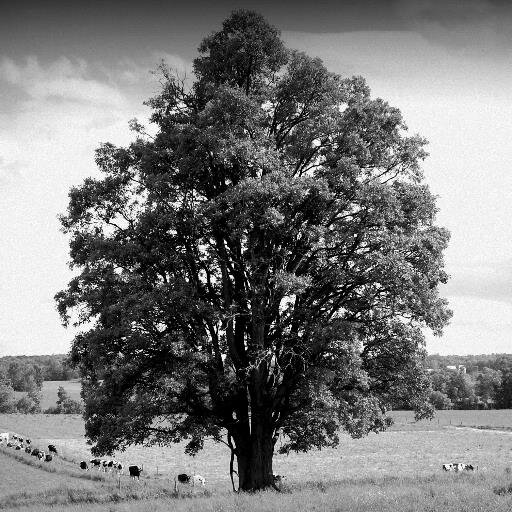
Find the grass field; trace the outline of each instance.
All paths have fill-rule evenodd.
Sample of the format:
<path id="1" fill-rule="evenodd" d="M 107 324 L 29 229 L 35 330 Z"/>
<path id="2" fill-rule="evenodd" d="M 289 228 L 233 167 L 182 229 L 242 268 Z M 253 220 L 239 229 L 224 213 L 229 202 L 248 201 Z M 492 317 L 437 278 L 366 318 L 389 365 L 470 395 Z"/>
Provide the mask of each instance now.
<path id="1" fill-rule="evenodd" d="M 85 489 L 81 494 L 76 491 L 76 462 L 91 457 L 83 436 L 83 421 L 79 416 L 21 415 L 0 415 L 0 431 L 12 431 L 33 437 L 33 444 L 43 447 L 50 443 L 55 444 L 64 458 L 56 469 L 65 473 L 64 486 L 55 490 L 53 481 L 48 483 L 50 491 L 39 502 L 52 504 L 51 510 L 60 510 L 59 503 L 76 503 L 69 510 L 106 510 L 101 495 L 107 501 L 115 495 L 107 510 L 193 510 L 232 511 L 281 510 L 286 511 L 329 510 L 405 510 L 490 510 L 501 512 L 512 510 L 512 494 L 496 495 L 492 489 L 512 483 L 512 410 L 499 411 L 440 411 L 434 420 L 414 423 L 412 413 L 399 411 L 393 413 L 395 424 L 388 432 L 373 434 L 357 441 L 343 435 L 339 448 L 285 456 L 275 456 L 274 472 L 287 475 L 287 487 L 292 493 L 262 493 L 255 496 L 234 496 L 229 492 L 228 451 L 223 445 L 207 443 L 205 449 L 193 458 L 184 455 L 182 444 L 166 448 L 154 447 L 133 447 L 115 456 L 126 464 L 144 464 L 144 477 L 137 488 L 127 478 L 123 483 L 124 494 L 117 495 L 112 482 L 78 480 L 78 489 Z M 183 471 L 196 471 L 206 477 L 210 497 L 179 501 L 169 495 L 174 475 Z M 480 467 L 475 474 L 447 474 L 441 470 L 441 463 L 453 461 L 470 462 Z M 16 488 L 17 477 L 12 476 L 6 490 L 20 494 L 9 498 L 11 504 L 23 505 L 24 477 Z M 45 485 L 41 469 L 29 467 L 31 477 L 36 471 L 37 490 Z M 90 485 L 103 487 L 94 499 L 85 499 Z M 72 489 L 73 500 L 69 498 L 68 488 Z M 0 502 L 5 491 L 0 487 Z"/>
<path id="2" fill-rule="evenodd" d="M 42 411 L 56 405 L 58 388 L 61 386 L 65 389 L 71 399 L 78 401 L 81 401 L 80 390 L 81 392 L 81 385 L 79 380 L 72 380 L 68 381 L 44 381 L 41 390 L 42 394 L 41 405 Z M 16 399 L 19 399 L 27 394 L 26 392 L 15 392 Z"/>
<path id="3" fill-rule="evenodd" d="M 55 406 L 56 404 L 58 388 L 61 386 L 65 389 L 71 399 L 78 401 L 81 401 L 80 393 L 81 389 L 81 385 L 79 380 L 73 380 L 69 381 L 47 381 L 43 382 L 42 393 L 42 399 L 41 406 L 43 410 L 51 406 Z"/>

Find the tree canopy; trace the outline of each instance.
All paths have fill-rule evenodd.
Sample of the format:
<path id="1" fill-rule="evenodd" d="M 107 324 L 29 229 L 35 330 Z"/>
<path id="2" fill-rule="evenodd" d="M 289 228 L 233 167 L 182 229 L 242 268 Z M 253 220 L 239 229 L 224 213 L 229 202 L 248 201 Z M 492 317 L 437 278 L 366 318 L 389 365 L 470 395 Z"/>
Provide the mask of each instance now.
<path id="1" fill-rule="evenodd" d="M 438 285 L 447 281 L 442 254 L 449 240 L 448 231 L 435 225 L 436 201 L 424 182 L 420 164 L 427 155 L 423 137 L 408 135 L 400 111 L 379 98 L 373 99 L 363 77 L 342 77 L 327 70 L 320 59 L 284 47 L 278 31 L 255 12 L 236 11 L 201 44 L 194 64 L 195 80 L 191 85 L 161 65 L 162 91 L 148 102 L 157 134 L 149 137 L 135 121 L 136 139 L 127 148 L 105 143 L 95 153 L 102 178 L 90 178 L 71 190 L 68 211 L 60 220 L 70 239 L 71 264 L 78 274 L 56 298 L 63 319 L 85 327 L 74 339 L 71 356 L 82 375 L 86 428 L 95 453 L 108 453 L 133 443 L 164 444 L 188 439 L 187 452 L 194 454 L 208 437 L 226 443 L 237 463 L 240 489 L 250 490 L 272 485 L 272 459 L 278 438 L 282 453 L 337 445 L 341 428 L 357 437 L 386 428 L 390 422 L 386 413 L 397 399 L 404 400 L 421 415 L 428 415 L 430 387 L 423 370 L 425 328 L 439 335 L 450 316 L 446 301 L 439 296 Z"/>

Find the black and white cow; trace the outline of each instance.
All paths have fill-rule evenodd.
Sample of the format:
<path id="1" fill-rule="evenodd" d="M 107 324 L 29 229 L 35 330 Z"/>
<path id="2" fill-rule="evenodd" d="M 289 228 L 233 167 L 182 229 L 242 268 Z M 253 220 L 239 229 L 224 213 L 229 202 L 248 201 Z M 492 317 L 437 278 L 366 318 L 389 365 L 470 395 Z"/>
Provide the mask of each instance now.
<path id="1" fill-rule="evenodd" d="M 40 450 L 36 448 L 34 448 L 33 450 L 32 448 L 31 455 L 37 457 L 38 457 L 40 452 Z"/>
<path id="2" fill-rule="evenodd" d="M 205 486 L 206 481 L 204 477 L 198 474 L 190 475 L 183 473 L 177 475 L 175 479 L 175 489 L 177 489 L 177 483 L 186 484 L 192 484 L 192 486 L 200 485 Z"/>
<path id="3" fill-rule="evenodd" d="M 44 460 L 46 456 L 46 453 L 44 451 L 40 451 L 37 456 L 39 459 L 40 460 Z"/>
<path id="4" fill-rule="evenodd" d="M 5 443 L 6 445 L 9 441 L 9 437 L 10 438 L 9 432 L 3 432 L 5 433 L 0 433 L 0 443 Z"/>
<path id="5" fill-rule="evenodd" d="M 89 470 L 89 468 L 86 462 L 84 461 L 80 461 L 79 466 L 81 470 Z"/>
<path id="6" fill-rule="evenodd" d="M 273 474 L 273 480 L 274 484 L 281 484 L 286 477 L 285 475 Z"/>
<path id="7" fill-rule="evenodd" d="M 100 471 L 102 468 L 102 460 L 97 458 L 95 458 L 90 460 L 90 464 L 95 467 L 97 467 Z"/>
<path id="8" fill-rule="evenodd" d="M 55 453 L 53 454 L 58 455 L 57 450 L 55 446 L 56 445 L 51 444 L 49 445 L 48 446 L 48 451 L 51 453 Z"/>
<path id="9" fill-rule="evenodd" d="M 140 479 L 140 475 L 143 471 L 143 468 L 135 465 L 133 465 L 128 467 L 130 477 L 133 479 L 138 478 L 136 479 Z"/>
<path id="10" fill-rule="evenodd" d="M 32 450 L 30 446 L 28 446 L 25 448 L 25 452 L 29 454 L 30 454 Z"/>
<path id="11" fill-rule="evenodd" d="M 30 445 L 31 444 L 31 440 L 30 439 L 26 439 L 25 441 L 27 445 Z"/>
<path id="12" fill-rule="evenodd" d="M 123 473 L 124 468 L 122 463 L 118 462 L 116 462 L 114 468 L 116 472 L 118 475 L 122 475 Z"/>
<path id="13" fill-rule="evenodd" d="M 446 463 L 442 465 L 442 469 L 445 471 L 461 472 L 462 471 L 472 471 L 476 468 L 471 464 L 463 463 Z"/>
<path id="14" fill-rule="evenodd" d="M 53 456 L 50 454 L 46 454 L 44 459 L 46 463 L 47 462 L 51 462 L 53 460 Z"/>

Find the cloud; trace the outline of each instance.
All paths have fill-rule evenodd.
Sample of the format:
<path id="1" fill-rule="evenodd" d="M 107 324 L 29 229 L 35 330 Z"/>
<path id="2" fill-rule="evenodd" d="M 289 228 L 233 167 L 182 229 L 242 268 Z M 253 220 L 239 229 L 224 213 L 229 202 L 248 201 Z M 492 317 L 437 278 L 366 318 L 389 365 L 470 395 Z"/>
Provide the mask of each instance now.
<path id="1" fill-rule="evenodd" d="M 0 155 L 0 184 L 4 187 L 9 185 L 16 184 L 20 180 L 24 178 L 21 172 L 25 164 L 22 162 L 17 160 L 15 161 L 7 162 L 5 158 Z"/>
<path id="2" fill-rule="evenodd" d="M 442 46 L 462 55 L 476 55 L 495 58 L 497 51 L 503 57 L 508 56 L 511 41 L 510 24 L 512 20 L 512 5 L 508 2 L 497 0 L 446 0 L 442 1 L 434 0 L 398 0 L 395 4 L 394 9 L 397 15 L 403 20 L 406 27 L 419 33 L 429 41 Z"/>
<path id="3" fill-rule="evenodd" d="M 67 238 L 60 232 L 57 215 L 66 210 L 70 188 L 80 184 L 85 177 L 99 175 L 94 160 L 94 150 L 101 142 L 110 141 L 117 145 L 126 145 L 134 138 L 128 127 L 128 120 L 136 116 L 144 122 L 148 110 L 141 104 L 147 96 L 138 89 L 107 75 L 95 63 L 62 58 L 46 64 L 35 56 L 16 60 L 0 58 L 0 193 L 0 262 L 0 295 L 5 308 L 0 308 L 0 328 L 3 333 L 1 345 L 5 353 L 16 353 L 21 346 L 28 353 L 66 352 L 69 348 L 69 340 L 75 333 L 61 328 L 53 299 L 54 294 L 64 287 L 72 276 L 66 265 L 68 250 Z"/>
<path id="4" fill-rule="evenodd" d="M 90 104 L 109 105 L 116 107 L 122 107 L 126 102 L 124 95 L 117 88 L 90 77 L 87 63 L 82 60 L 72 61 L 68 58 L 62 57 L 46 66 L 42 66 L 37 57 L 31 56 L 26 58 L 25 63 L 19 63 L 5 57 L 0 62 L 0 79 L 12 85 L 21 88 L 31 99 L 40 100 L 58 99 L 74 102 L 82 102 Z"/>
<path id="5" fill-rule="evenodd" d="M 486 263 L 476 263 L 469 265 L 455 267 L 454 274 L 452 278 L 446 286 L 443 291 L 447 296 L 462 297 L 478 297 L 483 299 L 511 303 L 512 305 L 512 261 L 504 261 L 506 262 Z"/>

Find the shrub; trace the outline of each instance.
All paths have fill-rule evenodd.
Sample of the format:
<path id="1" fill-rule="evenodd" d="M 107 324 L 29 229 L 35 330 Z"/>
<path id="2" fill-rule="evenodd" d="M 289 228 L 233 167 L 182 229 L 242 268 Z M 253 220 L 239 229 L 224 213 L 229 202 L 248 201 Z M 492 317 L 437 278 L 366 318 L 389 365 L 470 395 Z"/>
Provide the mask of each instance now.
<path id="1" fill-rule="evenodd" d="M 0 413 L 11 413 L 16 412 L 16 402 L 13 388 L 8 383 L 4 382 L 0 382 Z"/>
<path id="2" fill-rule="evenodd" d="M 20 398 L 16 404 L 16 408 L 19 413 L 28 414 L 32 414 L 40 412 L 40 407 L 38 403 L 33 400 L 33 398 L 27 395 Z"/>

